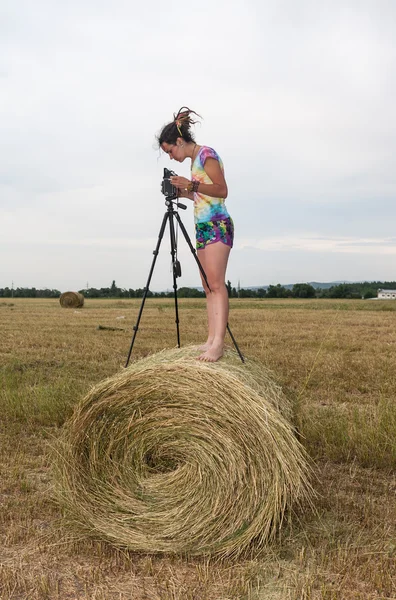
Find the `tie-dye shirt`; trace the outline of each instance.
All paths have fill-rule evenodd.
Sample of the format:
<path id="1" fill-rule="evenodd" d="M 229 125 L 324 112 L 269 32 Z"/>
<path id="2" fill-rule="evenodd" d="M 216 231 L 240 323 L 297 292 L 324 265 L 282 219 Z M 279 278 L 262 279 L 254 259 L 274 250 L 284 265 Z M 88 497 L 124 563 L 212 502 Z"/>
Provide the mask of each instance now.
<path id="1" fill-rule="evenodd" d="M 225 200 L 222 198 L 211 197 L 198 192 L 194 193 L 194 219 L 195 223 L 200 223 L 215 220 L 222 220 L 230 217 L 225 205 Z M 214 149 L 206 146 L 201 146 L 197 155 L 191 166 L 192 179 L 207 184 L 212 184 L 212 181 L 204 170 L 204 165 L 207 158 L 212 158 L 218 161 L 222 172 L 224 172 L 223 164 L 221 159 Z"/>

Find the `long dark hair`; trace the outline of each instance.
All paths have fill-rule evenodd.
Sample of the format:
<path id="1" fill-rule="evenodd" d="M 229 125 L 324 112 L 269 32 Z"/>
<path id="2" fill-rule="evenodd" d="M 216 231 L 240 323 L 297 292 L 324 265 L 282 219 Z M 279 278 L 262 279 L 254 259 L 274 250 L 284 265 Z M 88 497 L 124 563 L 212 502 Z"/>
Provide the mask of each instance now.
<path id="1" fill-rule="evenodd" d="M 195 142 L 195 139 L 191 131 L 191 126 L 198 122 L 190 117 L 193 114 L 200 118 L 202 117 L 187 107 L 182 107 L 174 116 L 174 120 L 164 126 L 157 138 L 159 147 L 164 143 L 176 145 L 177 138 L 181 138 L 187 142 Z"/>

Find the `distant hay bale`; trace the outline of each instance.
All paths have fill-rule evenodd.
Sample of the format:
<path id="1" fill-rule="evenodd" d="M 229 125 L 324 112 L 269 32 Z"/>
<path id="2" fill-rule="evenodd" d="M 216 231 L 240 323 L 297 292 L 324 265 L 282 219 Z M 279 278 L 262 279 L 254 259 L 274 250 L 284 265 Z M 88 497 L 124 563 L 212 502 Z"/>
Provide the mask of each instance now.
<path id="1" fill-rule="evenodd" d="M 63 308 L 79 308 L 83 307 L 84 303 L 84 297 L 81 293 L 77 292 L 72 292 L 68 291 L 70 292 L 65 292 L 61 294 L 60 299 L 60 303 Z"/>
<path id="2" fill-rule="evenodd" d="M 295 434 L 289 419 L 291 412 L 289 403 L 267 369 L 250 360 L 244 365 L 232 350 L 218 364 L 196 361 L 197 348 L 188 347 L 182 349 L 166 350 L 131 364 L 128 368 L 94 387 L 77 407 L 71 419 L 65 426 L 58 450 L 57 473 L 58 497 L 74 521 L 90 535 L 131 550 L 153 553 L 177 553 L 222 555 L 238 555 L 254 542 L 258 548 L 268 542 L 279 528 L 286 510 L 295 503 L 310 501 L 312 490 L 309 481 L 310 469 L 307 457 Z"/>

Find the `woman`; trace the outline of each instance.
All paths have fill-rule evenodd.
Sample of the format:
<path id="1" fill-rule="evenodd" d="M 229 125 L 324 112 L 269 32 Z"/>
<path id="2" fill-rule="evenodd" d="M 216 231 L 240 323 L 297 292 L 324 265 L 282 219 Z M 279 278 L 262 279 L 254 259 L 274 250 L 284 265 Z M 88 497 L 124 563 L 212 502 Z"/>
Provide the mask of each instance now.
<path id="1" fill-rule="evenodd" d="M 225 201 L 228 193 L 223 164 L 217 153 L 211 148 L 197 144 L 191 131 L 191 127 L 195 122 L 190 115 L 200 115 L 183 106 L 170 122 L 164 127 L 158 137 L 159 146 L 168 154 L 171 160 L 182 162 L 187 158 L 191 158 L 191 180 L 177 176 L 171 177 L 171 183 L 179 190 L 179 197 L 188 198 L 194 202 L 194 215 L 196 238 L 197 255 L 208 280 L 210 291 L 202 277 L 202 282 L 206 295 L 208 319 L 208 337 L 206 343 L 200 348 L 202 352 L 198 358 L 203 361 L 215 362 L 223 356 L 225 335 L 227 326 L 229 307 L 227 290 L 225 284 L 225 274 L 230 250 L 233 244 L 234 229 L 232 220 L 225 206 Z"/>

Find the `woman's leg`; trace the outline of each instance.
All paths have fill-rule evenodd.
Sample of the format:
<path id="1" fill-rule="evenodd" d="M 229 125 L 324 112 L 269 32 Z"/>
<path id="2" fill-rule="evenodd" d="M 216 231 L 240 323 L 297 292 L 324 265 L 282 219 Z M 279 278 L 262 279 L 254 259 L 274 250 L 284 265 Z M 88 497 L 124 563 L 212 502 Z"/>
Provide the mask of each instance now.
<path id="1" fill-rule="evenodd" d="M 228 293 L 225 284 L 225 277 L 228 259 L 230 251 L 230 247 L 219 241 L 215 243 L 209 244 L 203 249 L 198 251 L 198 256 L 206 274 L 211 291 L 207 293 L 208 324 L 209 330 L 207 348 L 199 357 L 200 360 L 211 362 L 215 362 L 223 355 L 224 341 L 228 319 L 229 304 L 228 299 Z"/>
<path id="2" fill-rule="evenodd" d="M 207 314 L 208 326 L 208 335 L 205 344 L 199 347 L 200 350 L 205 351 L 209 349 L 212 345 L 215 335 L 215 323 L 213 309 L 213 302 L 212 296 L 207 286 L 206 282 L 201 273 L 201 279 L 204 290 L 206 297 Z M 207 268 L 205 260 L 206 255 L 204 249 L 199 249 L 196 253 L 206 275 Z"/>

